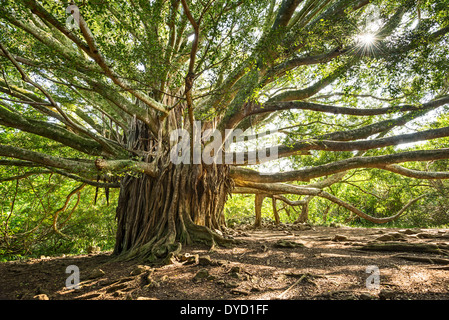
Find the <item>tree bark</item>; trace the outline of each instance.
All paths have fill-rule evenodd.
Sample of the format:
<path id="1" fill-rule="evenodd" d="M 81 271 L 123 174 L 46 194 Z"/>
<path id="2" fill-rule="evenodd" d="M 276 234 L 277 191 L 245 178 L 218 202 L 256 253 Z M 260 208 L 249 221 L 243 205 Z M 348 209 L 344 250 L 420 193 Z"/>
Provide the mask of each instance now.
<path id="1" fill-rule="evenodd" d="M 151 262 L 170 259 L 181 250 L 182 245 L 197 242 L 205 243 L 212 246 L 216 244 L 225 245 L 231 241 L 223 237 L 220 232 L 225 226 L 225 220 L 223 211 L 226 200 L 232 189 L 232 181 L 229 176 L 229 167 L 225 165 L 213 164 L 209 165 L 201 164 L 175 164 L 169 160 L 169 152 L 159 151 L 156 156 L 148 156 L 147 161 L 156 161 L 158 165 L 158 175 L 154 177 L 144 173 L 137 175 L 127 175 L 122 179 L 118 204 L 116 212 L 117 226 L 116 243 L 113 253 L 124 259 L 131 259 L 136 258 Z M 155 146 L 154 142 L 149 137 L 147 126 L 140 122 L 135 129 L 135 135 L 130 137 L 130 143 L 132 147 L 147 152 L 151 151 Z"/>
<path id="2" fill-rule="evenodd" d="M 144 174 L 140 177 L 127 176 L 122 180 L 116 216 L 118 222 L 114 254 L 125 254 L 128 258 L 139 257 L 154 261 L 179 252 L 182 244 L 189 244 L 193 242 L 202 242 L 212 245 L 216 243 L 223 244 L 227 242 L 216 230 L 221 231 L 225 224 L 223 208 L 231 187 L 227 167 L 215 165 L 208 166 L 200 165 L 176 165 L 169 163 L 158 178 L 154 178 Z"/>
<path id="3" fill-rule="evenodd" d="M 296 221 L 294 222 L 301 223 L 305 223 L 308 221 L 309 217 L 309 203 L 311 199 L 312 198 L 307 196 L 305 200 L 305 203 L 302 205 L 301 212 Z"/>
<path id="4" fill-rule="evenodd" d="M 261 226 L 261 215 L 263 200 L 265 199 L 266 195 L 267 194 L 256 194 L 255 197 L 255 220 L 254 225 L 256 228 L 260 228 Z"/>
<path id="5" fill-rule="evenodd" d="M 278 225 L 279 225 L 280 221 L 280 219 L 277 209 L 276 202 L 276 198 L 274 197 L 272 197 L 272 205 L 273 213 L 275 221 L 275 224 Z"/>

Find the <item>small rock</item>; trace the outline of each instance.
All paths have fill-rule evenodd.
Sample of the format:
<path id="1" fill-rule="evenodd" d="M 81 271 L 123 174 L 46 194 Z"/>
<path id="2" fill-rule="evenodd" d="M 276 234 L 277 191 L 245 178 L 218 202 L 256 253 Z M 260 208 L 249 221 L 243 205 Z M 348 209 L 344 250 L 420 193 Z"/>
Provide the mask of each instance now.
<path id="1" fill-rule="evenodd" d="M 139 296 L 141 297 L 137 297 L 136 300 L 159 300 L 156 298 L 145 297 Z"/>
<path id="2" fill-rule="evenodd" d="M 394 240 L 394 237 L 392 235 L 388 234 L 384 234 L 384 235 L 378 237 L 374 240 L 383 241 L 390 241 Z"/>
<path id="3" fill-rule="evenodd" d="M 281 239 L 282 240 L 278 240 L 275 244 L 275 247 L 286 248 L 292 248 L 301 247 L 305 247 L 304 244 L 295 242 L 294 241 L 290 241 Z"/>
<path id="4" fill-rule="evenodd" d="M 404 240 L 404 235 L 400 233 L 394 232 L 396 233 L 391 233 L 383 234 L 383 235 L 376 238 L 376 240 L 381 241 L 391 241 Z"/>
<path id="5" fill-rule="evenodd" d="M 35 295 L 33 298 L 33 299 L 38 300 L 50 300 L 48 296 L 45 294 L 37 294 L 39 295 Z"/>
<path id="6" fill-rule="evenodd" d="M 350 239 L 347 236 L 341 235 L 336 234 L 336 235 L 330 240 L 335 242 L 346 241 Z"/>
<path id="7" fill-rule="evenodd" d="M 195 254 L 193 255 L 189 253 L 186 253 L 182 254 L 178 254 L 176 258 L 177 258 L 177 260 L 181 262 L 185 262 L 185 264 L 194 264 L 198 262 L 198 254 Z"/>
<path id="8" fill-rule="evenodd" d="M 234 266 L 230 269 L 229 273 L 230 277 L 237 279 L 241 281 L 249 280 L 249 276 L 247 274 L 243 274 L 245 273 L 244 269 L 240 266 Z"/>
<path id="9" fill-rule="evenodd" d="M 250 279 L 250 277 L 246 274 L 239 273 L 233 272 L 231 272 L 230 275 L 230 277 L 234 278 L 240 281 L 246 281 Z"/>
<path id="10" fill-rule="evenodd" d="M 392 235 L 388 234 L 383 234 L 385 235 L 381 235 L 381 236 L 376 238 L 377 241 L 390 241 L 394 239 L 394 237 Z"/>
<path id="11" fill-rule="evenodd" d="M 208 270 L 206 269 L 202 269 L 200 270 L 196 273 L 196 274 L 193 279 L 195 281 L 199 281 L 203 279 L 205 279 L 210 275 Z"/>

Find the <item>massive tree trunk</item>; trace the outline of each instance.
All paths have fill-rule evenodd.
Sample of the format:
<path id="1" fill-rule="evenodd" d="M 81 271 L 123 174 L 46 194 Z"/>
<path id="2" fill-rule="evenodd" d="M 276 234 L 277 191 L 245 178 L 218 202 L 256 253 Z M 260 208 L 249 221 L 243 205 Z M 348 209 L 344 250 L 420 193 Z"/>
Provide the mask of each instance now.
<path id="1" fill-rule="evenodd" d="M 144 151 L 147 155 L 146 161 L 153 161 L 158 157 L 159 172 L 157 178 L 144 174 L 136 176 L 128 175 L 122 179 L 116 216 L 118 225 L 114 253 L 126 259 L 137 258 L 152 261 L 168 259 L 180 251 L 182 244 L 188 244 L 194 242 L 202 242 L 210 245 L 219 244 L 226 244 L 230 241 L 224 238 L 221 232 L 225 224 L 225 220 L 223 210 L 226 200 L 232 189 L 232 181 L 229 177 L 229 169 L 227 165 L 213 164 L 209 165 L 201 164 L 175 164 L 170 161 L 168 149 L 163 152 L 161 144 L 157 146 L 149 133 L 148 128 L 140 122 L 135 121 L 127 144 L 134 150 Z"/>

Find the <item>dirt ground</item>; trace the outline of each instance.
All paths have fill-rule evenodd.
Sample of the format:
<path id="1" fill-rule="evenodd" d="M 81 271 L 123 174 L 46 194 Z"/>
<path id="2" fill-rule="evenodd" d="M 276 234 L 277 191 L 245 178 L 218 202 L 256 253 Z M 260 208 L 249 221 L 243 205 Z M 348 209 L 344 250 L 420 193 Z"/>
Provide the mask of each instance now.
<path id="1" fill-rule="evenodd" d="M 33 299 L 50 300 L 195 300 L 282 299 L 323 300 L 432 300 L 449 299 L 449 229 L 398 229 L 331 227 L 300 225 L 266 226 L 260 229 L 244 226 L 230 230 L 232 237 L 242 242 L 230 248 L 211 248 L 204 246 L 186 246 L 173 264 L 157 267 L 138 265 L 134 262 L 112 262 L 110 252 L 100 252 L 95 254 L 35 259 L 0 263 L 0 299 L 15 300 Z M 80 272 L 79 289 L 66 289 L 66 280 L 71 274 L 65 272 L 68 265 L 76 265 Z M 390 251 L 365 250 L 367 245 L 386 244 Z M 377 273 L 379 282 L 375 281 Z"/>

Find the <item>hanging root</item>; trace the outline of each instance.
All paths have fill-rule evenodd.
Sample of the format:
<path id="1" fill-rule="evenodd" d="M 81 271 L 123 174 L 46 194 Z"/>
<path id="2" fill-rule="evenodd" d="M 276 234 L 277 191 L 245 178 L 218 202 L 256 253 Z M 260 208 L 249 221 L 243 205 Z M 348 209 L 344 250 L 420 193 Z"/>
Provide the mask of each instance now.
<path id="1" fill-rule="evenodd" d="M 137 259 L 152 263 L 160 262 L 167 263 L 180 252 L 183 244 L 202 243 L 214 248 L 216 245 L 225 246 L 232 244 L 233 240 L 224 238 L 219 232 L 226 225 L 223 213 L 224 204 L 232 186 L 228 174 L 228 168 L 224 166 L 182 165 L 174 165 L 170 162 L 162 171 L 157 180 L 145 175 L 141 177 L 126 177 L 123 181 L 117 210 L 118 230 L 114 253 L 122 260 Z"/>

